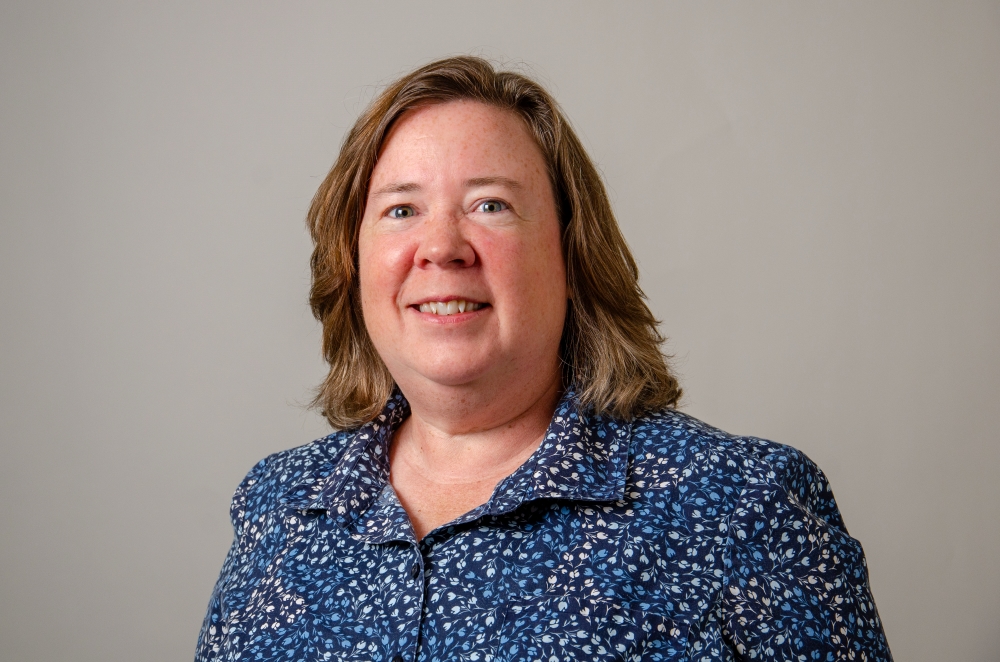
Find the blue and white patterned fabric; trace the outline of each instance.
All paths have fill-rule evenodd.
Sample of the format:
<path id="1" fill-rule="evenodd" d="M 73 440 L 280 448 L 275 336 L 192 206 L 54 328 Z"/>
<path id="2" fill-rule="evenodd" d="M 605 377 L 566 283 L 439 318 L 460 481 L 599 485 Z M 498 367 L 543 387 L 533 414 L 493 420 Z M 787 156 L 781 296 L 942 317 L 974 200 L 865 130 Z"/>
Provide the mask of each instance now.
<path id="1" fill-rule="evenodd" d="M 806 456 L 790 447 L 754 438 L 731 436 L 672 409 L 625 422 L 581 413 L 570 392 L 559 404 L 541 446 L 524 465 L 500 483 L 488 502 L 418 541 L 390 483 L 387 452 L 393 431 L 410 411 L 398 392 L 375 421 L 269 457 L 258 464 L 237 488 L 231 511 L 236 536 L 212 597 L 195 660 L 355 660 L 397 662 L 621 660 L 892 660 L 870 590 L 862 546 L 847 533 L 825 476 Z"/>

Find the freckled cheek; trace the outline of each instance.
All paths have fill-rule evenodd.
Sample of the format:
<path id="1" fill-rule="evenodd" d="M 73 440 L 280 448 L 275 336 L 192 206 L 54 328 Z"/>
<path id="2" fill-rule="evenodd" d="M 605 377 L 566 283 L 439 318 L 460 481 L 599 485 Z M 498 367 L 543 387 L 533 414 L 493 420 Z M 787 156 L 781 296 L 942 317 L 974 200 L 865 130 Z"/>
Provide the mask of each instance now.
<path id="1" fill-rule="evenodd" d="M 560 246 L 547 245 L 543 238 L 536 237 L 531 240 L 511 243 L 497 249 L 494 253 L 492 281 L 499 285 L 498 290 L 507 290 L 508 294 L 520 303 L 528 304 L 528 307 L 561 305 L 560 300 L 566 297 L 565 272 Z"/>
<path id="2" fill-rule="evenodd" d="M 359 249 L 359 275 L 363 306 L 366 311 L 371 307 L 394 306 L 400 294 L 401 287 L 412 263 L 412 252 L 404 243 L 374 239 L 362 240 Z"/>

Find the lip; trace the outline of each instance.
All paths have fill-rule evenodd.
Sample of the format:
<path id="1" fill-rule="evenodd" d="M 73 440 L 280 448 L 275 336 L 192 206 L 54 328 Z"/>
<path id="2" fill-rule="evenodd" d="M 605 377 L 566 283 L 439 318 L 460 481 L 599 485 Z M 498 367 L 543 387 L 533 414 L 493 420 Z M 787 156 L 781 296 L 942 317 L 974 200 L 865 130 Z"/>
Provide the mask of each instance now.
<path id="1" fill-rule="evenodd" d="M 418 302 L 409 305 L 407 308 L 423 320 L 430 323 L 443 324 L 456 324 L 472 320 L 483 315 L 493 308 L 491 304 L 467 297 L 459 296 L 447 296 L 438 298 L 433 297 L 423 299 Z M 438 302 L 446 303 L 453 300 L 463 300 L 481 305 L 477 310 L 445 315 L 440 315 L 430 312 L 422 312 L 418 309 L 423 303 Z"/>
<path id="2" fill-rule="evenodd" d="M 461 295 L 444 295 L 439 297 L 431 296 L 415 301 L 408 305 L 408 307 L 418 307 L 424 303 L 437 302 L 447 303 L 453 300 L 464 300 L 471 303 L 481 304 L 485 307 L 491 306 L 488 302 Z"/>

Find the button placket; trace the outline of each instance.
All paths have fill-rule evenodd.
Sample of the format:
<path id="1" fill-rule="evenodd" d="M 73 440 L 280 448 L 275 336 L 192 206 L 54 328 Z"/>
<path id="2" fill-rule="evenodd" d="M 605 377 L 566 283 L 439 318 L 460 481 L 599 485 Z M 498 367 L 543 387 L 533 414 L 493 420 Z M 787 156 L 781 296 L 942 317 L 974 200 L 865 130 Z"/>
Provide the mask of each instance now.
<path id="1" fill-rule="evenodd" d="M 411 548 L 416 558 L 409 567 L 410 585 L 408 592 L 412 591 L 417 596 L 416 611 L 416 625 L 414 633 L 415 637 L 413 650 L 409 651 L 411 662 L 416 662 L 419 656 L 418 646 L 424 622 L 425 585 L 419 581 L 423 571 L 423 559 L 422 552 L 419 542 Z M 406 662 L 404 651 L 394 655 L 389 662 Z"/>

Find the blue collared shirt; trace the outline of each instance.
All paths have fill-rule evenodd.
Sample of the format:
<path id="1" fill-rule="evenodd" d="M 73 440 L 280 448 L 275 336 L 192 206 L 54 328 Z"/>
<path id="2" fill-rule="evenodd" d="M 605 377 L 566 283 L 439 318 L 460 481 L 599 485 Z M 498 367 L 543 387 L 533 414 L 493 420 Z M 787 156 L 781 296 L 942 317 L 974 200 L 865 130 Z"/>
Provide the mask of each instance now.
<path id="1" fill-rule="evenodd" d="M 375 421 L 272 456 L 257 464 L 237 489 L 231 511 L 236 536 L 214 591 L 198 644 L 196 660 L 367 660 L 393 662 L 631 660 L 892 660 L 871 593 L 862 546 L 847 533 L 825 476 L 805 455 L 787 446 L 749 437 L 734 437 L 671 409 L 626 422 L 580 412 L 571 392 L 560 401 L 540 448 L 516 471 L 500 483 L 488 502 L 418 540 L 389 480 L 388 449 L 392 434 L 410 410 L 398 392 Z"/>

